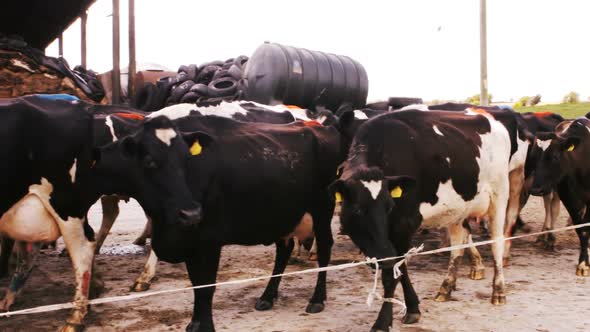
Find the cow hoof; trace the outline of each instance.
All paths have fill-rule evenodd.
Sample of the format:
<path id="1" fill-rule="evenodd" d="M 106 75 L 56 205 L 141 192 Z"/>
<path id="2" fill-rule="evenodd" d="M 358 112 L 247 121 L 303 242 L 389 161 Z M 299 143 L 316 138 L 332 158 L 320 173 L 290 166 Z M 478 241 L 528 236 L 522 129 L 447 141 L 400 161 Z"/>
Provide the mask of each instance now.
<path id="1" fill-rule="evenodd" d="M 60 332 L 82 332 L 84 329 L 84 325 L 82 324 L 76 324 L 67 322 L 59 331 Z"/>
<path id="2" fill-rule="evenodd" d="M 484 279 L 485 275 L 485 270 L 483 269 L 472 268 L 470 274 L 470 279 L 475 280 L 480 280 Z"/>
<path id="3" fill-rule="evenodd" d="M 506 303 L 506 295 L 502 294 L 496 294 L 496 293 L 492 295 L 492 299 L 491 301 L 493 305 L 505 305 Z"/>
<path id="4" fill-rule="evenodd" d="M 323 311 L 325 307 L 326 306 L 322 303 L 309 303 L 305 311 L 308 313 L 318 313 Z"/>
<path id="5" fill-rule="evenodd" d="M 450 294 L 451 293 L 441 293 L 439 292 L 436 296 L 434 300 L 437 302 L 445 302 L 449 301 L 451 297 Z"/>
<path id="6" fill-rule="evenodd" d="M 590 267 L 584 262 L 583 262 L 579 264 L 576 270 L 576 276 L 585 277 L 586 277 L 590 276 Z"/>
<path id="7" fill-rule="evenodd" d="M 317 261 L 318 259 L 318 257 L 316 253 L 313 253 L 309 255 L 309 260 L 312 261 Z"/>
<path id="8" fill-rule="evenodd" d="M 269 301 L 261 299 L 258 299 L 258 300 L 255 306 L 255 309 L 259 311 L 266 311 L 272 309 L 274 304 L 273 301 Z"/>
<path id="9" fill-rule="evenodd" d="M 150 287 L 150 283 L 142 282 L 135 282 L 133 286 L 132 286 L 130 290 L 133 292 L 142 292 L 147 291 Z"/>
<path id="10" fill-rule="evenodd" d="M 189 332 L 215 332 L 215 329 L 212 322 L 208 324 L 204 324 L 199 321 L 191 321 L 187 327 L 186 326 L 186 331 Z"/>
<path id="11" fill-rule="evenodd" d="M 146 244 L 146 239 L 141 237 L 140 237 L 135 240 L 134 240 L 133 244 L 136 245 L 142 246 Z"/>
<path id="12" fill-rule="evenodd" d="M 15 295 L 13 292 L 7 291 L 4 298 L 0 300 L 0 312 L 4 312 L 9 311 L 15 300 Z"/>
<path id="13" fill-rule="evenodd" d="M 416 323 L 420 320 L 421 314 L 422 313 L 405 313 L 407 314 L 403 317 L 402 322 L 404 324 L 412 324 Z"/>

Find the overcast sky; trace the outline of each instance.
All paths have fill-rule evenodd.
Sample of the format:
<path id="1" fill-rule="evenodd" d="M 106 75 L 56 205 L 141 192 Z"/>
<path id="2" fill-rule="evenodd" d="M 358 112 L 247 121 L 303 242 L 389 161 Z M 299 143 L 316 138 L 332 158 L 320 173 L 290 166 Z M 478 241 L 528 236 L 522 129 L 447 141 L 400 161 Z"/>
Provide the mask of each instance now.
<path id="1" fill-rule="evenodd" d="M 234 1 L 136 0 L 136 33 L 137 61 L 157 63 L 176 70 L 180 65 L 225 59 L 242 54 L 250 56 L 262 42 L 267 41 L 350 56 L 363 64 L 369 75 L 369 100 L 376 100 L 390 96 L 414 96 L 426 99 L 463 99 L 479 92 L 479 0 L 413 0 L 397 1 L 301 0 L 294 2 L 271 0 Z M 524 95 L 542 94 L 544 102 L 559 101 L 568 91 L 577 91 L 585 101 L 590 94 L 590 0 L 488 0 L 488 68 L 489 90 L 495 101 L 517 99 Z M 101 73 L 112 68 L 112 33 L 111 24 L 112 0 L 97 0 L 88 13 L 88 67 Z M 64 55 L 72 67 L 80 63 L 80 24 L 78 20 L 64 34 Z M 128 64 L 127 0 L 121 0 L 121 67 Z M 47 55 L 57 56 L 57 41 L 47 48 Z"/>

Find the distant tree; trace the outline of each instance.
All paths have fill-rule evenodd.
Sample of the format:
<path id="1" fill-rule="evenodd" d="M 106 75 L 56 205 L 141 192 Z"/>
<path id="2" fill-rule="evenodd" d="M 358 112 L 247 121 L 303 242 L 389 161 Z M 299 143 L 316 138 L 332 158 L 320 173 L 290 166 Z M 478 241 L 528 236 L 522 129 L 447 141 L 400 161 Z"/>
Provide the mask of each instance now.
<path id="1" fill-rule="evenodd" d="M 578 103 L 579 101 L 579 95 L 577 92 L 573 91 L 565 95 L 563 99 L 563 103 L 574 104 Z"/>
<path id="2" fill-rule="evenodd" d="M 525 107 L 529 103 L 530 97 L 528 96 L 524 96 L 520 98 L 513 106 L 515 108 Z"/>
<path id="3" fill-rule="evenodd" d="M 468 103 L 476 105 L 481 105 L 480 98 L 480 94 L 476 94 L 472 96 L 467 98 L 466 101 Z M 488 103 L 491 103 L 492 101 L 492 94 L 488 94 Z"/>

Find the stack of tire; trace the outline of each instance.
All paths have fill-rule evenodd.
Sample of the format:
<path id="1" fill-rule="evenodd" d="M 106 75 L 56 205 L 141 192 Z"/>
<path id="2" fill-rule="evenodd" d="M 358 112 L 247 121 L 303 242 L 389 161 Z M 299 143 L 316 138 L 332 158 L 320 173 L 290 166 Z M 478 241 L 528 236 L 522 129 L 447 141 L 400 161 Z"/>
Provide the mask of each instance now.
<path id="1" fill-rule="evenodd" d="M 235 58 L 231 58 L 225 61 L 212 61 L 199 66 L 195 65 L 181 66 L 176 76 L 164 77 L 157 81 L 156 85 L 149 83 L 139 90 L 133 103 L 133 107 L 146 111 L 154 111 L 164 107 L 180 103 L 190 103 L 206 101 L 231 100 L 240 99 L 242 92 L 240 87 L 244 68 L 249 57 L 241 55 Z"/>

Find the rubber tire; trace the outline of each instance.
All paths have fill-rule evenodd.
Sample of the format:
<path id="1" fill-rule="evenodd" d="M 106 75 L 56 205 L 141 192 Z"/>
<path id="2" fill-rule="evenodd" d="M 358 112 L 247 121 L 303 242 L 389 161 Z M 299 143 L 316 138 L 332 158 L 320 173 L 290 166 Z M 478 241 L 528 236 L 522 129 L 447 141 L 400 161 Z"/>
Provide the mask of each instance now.
<path id="1" fill-rule="evenodd" d="M 213 81 L 208 85 L 209 91 L 209 96 L 214 97 L 231 96 L 236 92 L 237 88 L 237 82 L 233 78 L 229 77 L 225 77 L 223 78 L 219 78 Z"/>
<path id="2" fill-rule="evenodd" d="M 244 55 L 241 55 L 236 58 L 235 57 L 234 63 L 239 69 L 243 70 L 245 65 L 249 58 L 248 57 Z"/>
<path id="3" fill-rule="evenodd" d="M 190 92 L 194 92 L 200 95 L 201 96 L 208 96 L 209 92 L 208 87 L 207 85 L 200 83 L 196 83 L 198 84 L 193 85 L 189 91 Z"/>
<path id="4" fill-rule="evenodd" d="M 137 94 L 132 101 L 132 106 L 137 109 L 145 111 L 152 111 L 153 108 L 157 107 L 158 98 L 159 90 L 154 84 L 150 83 L 146 83 L 143 88 L 140 89 Z"/>
<path id="5" fill-rule="evenodd" d="M 237 65 L 233 64 L 228 70 L 228 74 L 236 80 L 238 81 L 242 79 L 242 71 Z"/>
<path id="6" fill-rule="evenodd" d="M 198 83 L 209 84 L 211 81 L 216 72 L 218 71 L 219 67 L 211 65 L 203 67 L 202 67 L 199 73 L 196 78 L 195 82 Z"/>
<path id="7" fill-rule="evenodd" d="M 201 96 L 196 92 L 191 92 L 189 91 L 180 99 L 180 103 L 195 103 Z"/>
<path id="8" fill-rule="evenodd" d="M 195 83 L 193 81 L 187 80 L 175 86 L 172 90 L 170 94 L 170 100 L 172 103 L 176 103 L 180 101 L 180 100 L 184 94 L 186 94 Z"/>
<path id="9" fill-rule="evenodd" d="M 222 69 L 217 71 L 216 71 L 212 78 L 212 81 L 214 81 L 220 78 L 229 77 L 231 77 L 227 69 Z"/>

